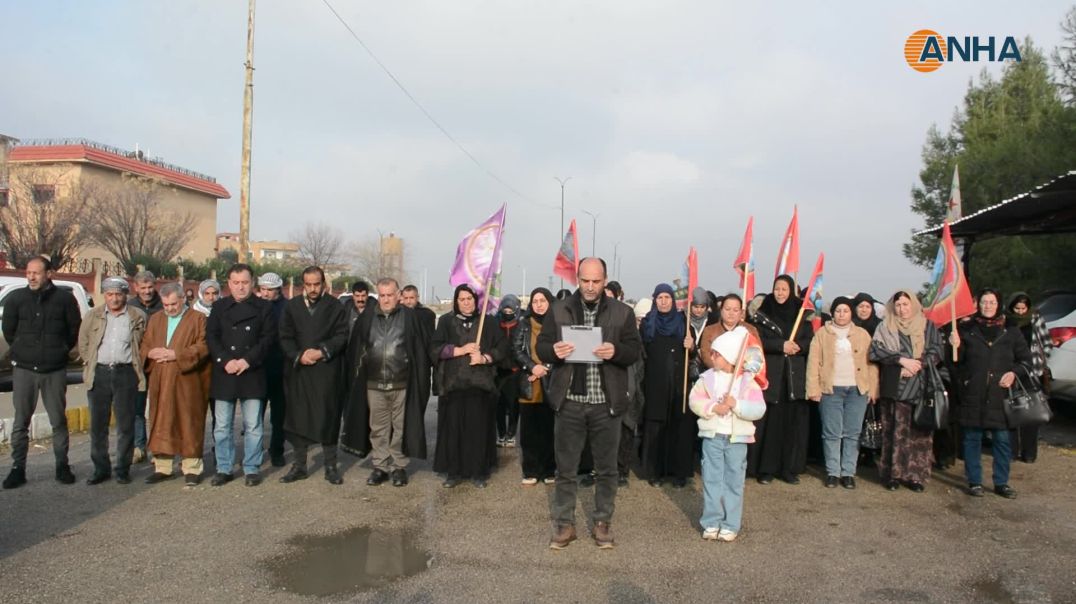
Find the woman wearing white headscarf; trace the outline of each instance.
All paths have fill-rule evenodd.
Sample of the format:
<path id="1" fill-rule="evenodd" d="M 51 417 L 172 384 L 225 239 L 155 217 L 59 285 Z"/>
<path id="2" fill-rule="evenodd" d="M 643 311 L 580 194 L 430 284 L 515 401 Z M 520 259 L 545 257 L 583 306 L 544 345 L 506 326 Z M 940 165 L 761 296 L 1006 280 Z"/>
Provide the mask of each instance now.
<path id="1" fill-rule="evenodd" d="M 192 306 L 193 309 L 202 314 L 208 318 L 211 312 L 212 306 L 220 297 L 220 285 L 218 281 L 213 279 L 207 279 L 200 283 L 198 291 L 198 298 Z"/>

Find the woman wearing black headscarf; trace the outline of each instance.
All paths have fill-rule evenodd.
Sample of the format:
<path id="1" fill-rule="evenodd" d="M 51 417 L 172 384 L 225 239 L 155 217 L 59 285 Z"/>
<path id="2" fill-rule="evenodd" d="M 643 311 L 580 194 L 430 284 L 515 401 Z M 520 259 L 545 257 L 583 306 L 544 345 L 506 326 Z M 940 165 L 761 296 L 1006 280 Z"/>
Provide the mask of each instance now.
<path id="1" fill-rule="evenodd" d="M 1007 325 L 1019 330 L 1028 346 L 1031 354 L 1031 377 L 1040 384 L 1045 394 L 1049 395 L 1050 379 L 1048 364 L 1052 343 L 1044 320 L 1041 314 L 1033 309 L 1030 298 L 1026 293 L 1018 292 L 1011 297 L 1007 305 L 1008 312 Z M 1034 463 L 1037 457 L 1039 425 L 1022 427 L 1010 431 L 1014 458 L 1027 463 Z"/>
<path id="2" fill-rule="evenodd" d="M 689 350 L 694 347 L 694 334 L 688 334 L 684 312 L 676 311 L 672 286 L 663 283 L 656 287 L 653 294 L 653 306 L 642 322 L 640 330 L 645 353 L 644 386 L 645 397 L 642 460 L 649 484 L 658 487 L 665 476 L 671 476 L 674 488 L 682 488 L 693 475 L 695 458 L 693 454 L 697 431 L 697 418 L 691 410 L 684 407 L 683 390 L 685 347 Z"/>
<path id="3" fill-rule="evenodd" d="M 763 344 L 766 360 L 766 375 L 770 386 L 763 393 L 768 408 L 763 419 L 756 422 L 756 441 L 749 446 L 747 474 L 756 476 L 760 484 L 769 484 L 776 475 L 790 484 L 799 484 L 799 474 L 805 472 L 810 413 L 806 393 L 806 361 L 813 332 L 808 321 L 802 320 L 794 334 L 793 329 L 803 301 L 791 293 L 796 291 L 794 279 L 787 275 L 781 275 L 775 279 L 772 292 L 765 297 L 753 318 Z"/>
<path id="4" fill-rule="evenodd" d="M 969 495 L 983 497 L 981 453 L 982 438 L 985 432 L 991 432 L 993 467 L 992 477 L 995 493 L 1006 498 L 1015 498 L 1017 492 L 1008 484 L 1012 451 L 1004 406 L 1007 392 L 1019 378 L 1025 385 L 1031 369 L 1031 355 L 1023 336 L 1018 329 L 1006 326 L 1006 318 L 1000 309 L 1000 294 L 996 289 L 984 288 L 977 297 L 977 312 L 970 320 L 960 324 L 956 333 L 950 335 L 950 344 L 959 350 L 957 370 L 962 385 L 957 410 L 958 420 L 962 428 L 964 461 Z"/>
<path id="5" fill-rule="evenodd" d="M 554 412 L 545 400 L 550 368 L 539 360 L 536 351 L 536 343 L 554 296 L 548 289 L 539 287 L 531 292 L 528 310 L 522 319 L 514 338 L 512 353 L 521 370 L 518 374 L 519 384 L 519 402 L 521 461 L 523 477 L 522 484 L 526 486 L 535 485 L 539 480 L 552 485 L 555 477 L 554 434 Z"/>
<path id="6" fill-rule="evenodd" d="M 860 292 L 852 299 L 853 323 L 857 326 L 864 329 L 872 336 L 881 320 L 877 315 L 874 305 L 875 301 L 871 295 L 864 292 Z"/>
<path id="7" fill-rule="evenodd" d="M 441 316 L 431 342 L 432 356 L 437 359 L 440 393 L 438 401 L 438 421 L 434 471 L 446 474 L 443 487 L 454 488 L 462 479 L 470 479 L 480 488 L 485 487 L 496 460 L 494 413 L 497 397 L 495 381 L 495 365 L 505 359 L 508 353 L 508 344 L 492 318 L 483 326 L 480 342 L 476 343 L 481 314 L 477 308 L 478 298 L 473 289 L 464 284 L 455 289 L 452 313 Z"/>

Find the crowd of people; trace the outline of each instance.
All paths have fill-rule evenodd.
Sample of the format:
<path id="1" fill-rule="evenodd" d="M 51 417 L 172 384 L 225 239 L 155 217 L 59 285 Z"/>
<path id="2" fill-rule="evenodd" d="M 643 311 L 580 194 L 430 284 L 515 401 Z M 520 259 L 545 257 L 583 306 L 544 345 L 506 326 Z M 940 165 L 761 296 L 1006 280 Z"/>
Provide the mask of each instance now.
<path id="1" fill-rule="evenodd" d="M 50 261 L 41 256 L 26 265 L 28 287 L 11 296 L 3 316 L 3 336 L 11 344 L 15 412 L 11 471 L 3 482 L 5 490 L 25 485 L 28 426 L 40 396 L 52 426 L 56 481 L 75 483 L 68 459 L 65 370 L 73 347 L 82 358 L 89 402 L 92 472 L 86 483 L 131 482 L 131 466 L 151 457 L 150 485 L 179 477 L 190 487 L 202 482 L 208 416 L 216 465 L 209 484 L 219 488 L 234 479 L 237 464 L 247 487 L 260 485 L 266 448 L 271 466 L 286 466 L 285 441 L 291 445 L 291 466 L 279 482 L 291 483 L 308 478 L 310 447 L 320 446 L 325 481 L 340 485 L 339 449 L 370 460 L 369 485 L 408 485 L 410 461 L 428 456 L 424 419 L 431 394 L 438 395 L 433 469 L 448 489 L 467 482 L 485 488 L 498 465 L 498 447 L 520 447 L 521 485 L 552 485 L 550 548 L 562 549 L 576 539 L 577 490 L 594 486 L 593 539 L 600 549 L 615 546 L 611 527 L 617 490 L 629 484 L 632 470 L 652 487 L 684 488 L 701 472 L 703 539 L 733 542 L 741 530 L 745 481 L 800 483 L 810 458 L 824 468 L 823 487 L 855 489 L 859 464 L 875 464 L 884 489 L 924 492 L 932 471 L 963 458 L 969 496 L 984 496 L 981 455 L 985 437 L 992 445 L 994 494 L 1016 498 L 1009 476 L 1011 460 L 1036 461 L 1037 428 L 1010 430 L 1003 409 L 1008 392 L 1017 382 L 1029 388 L 1048 387 L 1049 338 L 1027 295 L 1018 292 L 1003 307 L 1001 292 L 987 288 L 978 293 L 976 315 L 940 329 L 926 318 L 915 292 L 900 289 L 880 302 L 866 293 L 833 299 L 827 313 L 803 319 L 801 294 L 792 276 L 777 276 L 771 292 L 749 300 L 696 288 L 679 311 L 672 286 L 659 283 L 651 296 L 630 307 L 599 257 L 581 261 L 576 291 L 535 288 L 525 300 L 505 295 L 494 314 L 482 315 L 480 294 L 465 284 L 455 288 L 451 310 L 440 317 L 420 303 L 417 288 L 385 277 L 372 287 L 359 281 L 342 303 L 330 294 L 324 271 L 313 265 L 302 272 L 302 293 L 286 300 L 280 276 L 236 263 L 224 282 L 203 281 L 195 295 L 145 272 L 102 282 L 103 303 L 82 317 L 71 293 L 52 285 Z M 913 418 L 920 400 L 944 386 L 954 406 L 947 425 L 926 430 Z M 597 329 L 601 343 L 592 350 L 577 350 L 567 327 Z M 881 422 L 879 450 L 860 447 L 867 415 Z M 236 459 L 236 411 L 242 424 L 242 459 Z M 117 437 L 114 456 L 109 454 L 109 425 L 114 420 Z"/>

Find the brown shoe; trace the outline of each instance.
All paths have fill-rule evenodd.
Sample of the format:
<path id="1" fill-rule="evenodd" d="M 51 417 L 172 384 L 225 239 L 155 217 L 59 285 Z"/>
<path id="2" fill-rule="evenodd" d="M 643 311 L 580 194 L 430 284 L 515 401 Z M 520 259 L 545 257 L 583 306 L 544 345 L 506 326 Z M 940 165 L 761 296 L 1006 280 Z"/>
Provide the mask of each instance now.
<path id="1" fill-rule="evenodd" d="M 576 531 L 574 525 L 566 524 L 557 526 L 549 544 L 550 549 L 557 550 L 561 550 L 565 548 L 573 541 L 577 539 Z"/>
<path id="2" fill-rule="evenodd" d="M 609 523 L 600 521 L 594 523 L 594 527 L 592 533 L 593 538 L 597 546 L 601 549 L 612 549 L 615 545 L 611 530 Z"/>

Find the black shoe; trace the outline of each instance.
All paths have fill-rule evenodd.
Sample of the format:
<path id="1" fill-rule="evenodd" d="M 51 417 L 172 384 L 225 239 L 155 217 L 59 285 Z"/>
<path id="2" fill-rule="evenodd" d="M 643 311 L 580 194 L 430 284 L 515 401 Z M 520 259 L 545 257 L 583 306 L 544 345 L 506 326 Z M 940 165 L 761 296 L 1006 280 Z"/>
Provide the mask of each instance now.
<path id="1" fill-rule="evenodd" d="M 4 480 L 2 484 L 3 489 L 15 489 L 27 483 L 24 468 L 13 468 Z"/>
<path id="2" fill-rule="evenodd" d="M 271 454 L 270 457 L 271 461 L 271 465 L 275 467 L 283 467 L 286 463 L 285 458 L 283 452 L 278 454 Z"/>
<path id="3" fill-rule="evenodd" d="M 768 485 L 772 483 L 774 478 L 772 474 L 760 474 L 757 479 L 757 483 L 764 485 Z"/>
<path id="4" fill-rule="evenodd" d="M 917 493 L 921 493 L 925 491 L 925 486 L 921 483 L 916 481 L 912 481 L 907 484 L 907 488 L 912 491 Z"/>
<path id="5" fill-rule="evenodd" d="M 389 480 L 389 473 L 379 469 L 374 469 L 365 483 L 370 486 L 377 486 Z"/>
<path id="6" fill-rule="evenodd" d="M 214 487 L 219 487 L 224 485 L 233 480 L 234 476 L 229 473 L 221 473 L 217 472 L 211 480 L 210 484 Z"/>
<path id="7" fill-rule="evenodd" d="M 395 487 L 401 487 L 406 486 L 409 482 L 408 476 L 406 470 L 402 469 L 396 469 L 391 473 L 392 481 L 392 485 Z"/>
<path id="8" fill-rule="evenodd" d="M 673 488 L 678 489 L 684 489 L 687 485 L 687 478 L 674 478 L 672 482 Z"/>
<path id="9" fill-rule="evenodd" d="M 458 478 L 449 476 L 445 479 L 442 484 L 442 488 L 455 488 L 462 481 Z"/>
<path id="10" fill-rule="evenodd" d="M 72 472 L 69 465 L 63 464 L 56 467 L 55 477 L 56 481 L 65 484 L 73 484 L 76 480 L 76 478 Z"/>
<path id="11" fill-rule="evenodd" d="M 175 478 L 175 474 L 166 474 L 158 472 L 155 472 L 149 476 L 145 480 L 145 484 L 155 484 Z"/>
<path id="12" fill-rule="evenodd" d="M 116 472 L 115 477 L 115 482 L 122 485 L 131 484 L 131 479 L 130 475 L 128 471 L 124 471 L 122 472 Z"/>
<path id="13" fill-rule="evenodd" d="M 800 484 L 800 480 L 798 475 L 789 473 L 782 475 L 781 480 L 791 485 L 796 485 Z"/>
<path id="14" fill-rule="evenodd" d="M 824 479 L 824 484 L 826 488 L 836 488 L 838 485 L 838 477 L 829 475 Z"/>
<path id="15" fill-rule="evenodd" d="M 629 475 L 625 473 L 618 475 L 618 480 L 617 482 L 619 487 L 627 487 L 629 484 Z"/>
<path id="16" fill-rule="evenodd" d="M 969 485 L 967 493 L 973 497 L 982 497 L 986 494 L 983 488 L 980 484 L 973 484 Z"/>
<path id="17" fill-rule="evenodd" d="M 97 485 L 109 480 L 111 478 L 111 474 L 107 472 L 95 472 L 90 478 L 86 480 L 86 484 L 92 486 Z"/>
<path id="18" fill-rule="evenodd" d="M 245 486 L 251 487 L 255 487 L 261 484 L 263 479 L 259 473 L 245 474 Z"/>
<path id="19" fill-rule="evenodd" d="M 343 483 L 343 479 L 338 470 L 336 464 L 327 464 L 324 469 L 324 477 L 327 482 L 334 485 L 339 485 Z"/>
<path id="20" fill-rule="evenodd" d="M 306 469 L 294 464 L 285 475 L 279 479 L 279 482 L 286 484 L 305 479 L 309 476 Z"/>
<path id="21" fill-rule="evenodd" d="M 473 485 L 477 488 L 483 489 L 487 487 L 488 483 L 487 479 L 483 478 L 476 478 L 472 480 Z"/>
<path id="22" fill-rule="evenodd" d="M 855 478 L 850 476 L 840 477 L 840 484 L 844 489 L 855 490 L 856 486 Z"/>
<path id="23" fill-rule="evenodd" d="M 900 485 L 899 481 L 894 480 L 890 480 L 884 483 L 886 490 L 891 491 L 895 491 L 899 489 Z"/>
<path id="24" fill-rule="evenodd" d="M 579 479 L 579 486 L 584 487 L 590 487 L 594 486 L 595 482 L 595 478 L 592 473 L 588 473 L 583 475 Z"/>
<path id="25" fill-rule="evenodd" d="M 198 486 L 200 483 L 202 478 L 200 474 L 185 474 L 184 478 L 184 482 L 185 486 L 190 487 Z"/>
<path id="26" fill-rule="evenodd" d="M 994 492 L 998 495 L 1008 499 L 1015 499 L 1017 496 L 1017 492 L 1013 488 L 1008 485 L 994 486 Z"/>

